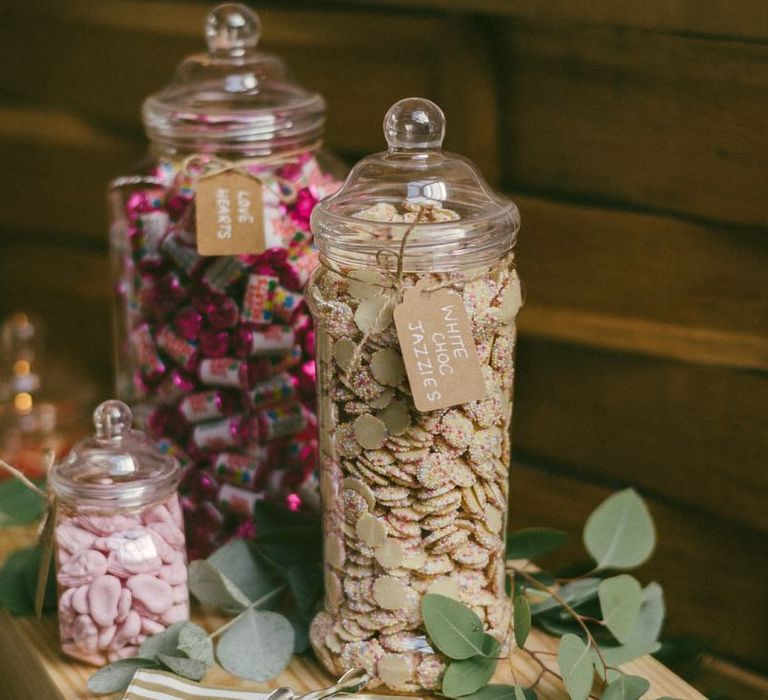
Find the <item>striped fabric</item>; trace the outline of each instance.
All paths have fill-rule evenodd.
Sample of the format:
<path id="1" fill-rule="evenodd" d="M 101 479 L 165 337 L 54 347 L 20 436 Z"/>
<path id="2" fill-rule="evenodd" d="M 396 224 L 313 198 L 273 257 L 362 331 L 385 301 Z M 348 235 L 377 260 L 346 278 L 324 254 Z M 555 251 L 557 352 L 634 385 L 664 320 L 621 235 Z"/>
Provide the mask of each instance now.
<path id="1" fill-rule="evenodd" d="M 181 678 L 171 673 L 153 670 L 141 669 L 136 672 L 130 685 L 123 696 L 123 700 L 214 700 L 219 698 L 234 700 L 263 700 L 268 694 L 257 692 L 208 687 Z"/>

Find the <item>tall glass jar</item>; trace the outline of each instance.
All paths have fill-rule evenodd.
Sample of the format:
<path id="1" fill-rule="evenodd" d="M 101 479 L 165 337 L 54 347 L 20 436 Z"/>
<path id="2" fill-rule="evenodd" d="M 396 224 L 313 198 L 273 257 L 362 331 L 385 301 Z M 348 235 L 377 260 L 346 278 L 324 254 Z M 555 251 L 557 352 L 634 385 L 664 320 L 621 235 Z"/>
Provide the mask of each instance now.
<path id="1" fill-rule="evenodd" d="M 106 401 L 94 411 L 95 436 L 78 443 L 64 460 L 52 467 L 49 478 L 57 503 L 54 529 L 60 635 L 63 653 L 96 666 L 135 655 L 143 640 L 172 624 L 189 618 L 189 608 L 184 526 L 177 490 L 181 473 L 177 460 L 159 452 L 147 436 L 131 429 L 131 410 L 121 401 Z"/>
<path id="2" fill-rule="evenodd" d="M 295 509 L 316 461 L 313 332 L 301 291 L 318 260 L 309 229 L 309 217 L 314 204 L 339 186 L 331 171 L 339 166 L 320 150 L 325 113 L 324 98 L 295 84 L 280 59 L 256 50 L 261 27 L 257 15 L 240 4 L 219 5 L 208 16 L 205 28 L 209 51 L 184 60 L 170 86 L 145 100 L 143 118 L 152 146 L 149 161 L 136 173 L 113 181 L 111 191 L 111 241 L 117 297 L 117 392 L 133 406 L 137 419 L 168 453 L 175 455 L 187 469 L 182 485 L 192 558 L 205 555 L 238 527 L 248 533 L 247 519 L 257 498 L 286 498 Z"/>
<path id="3" fill-rule="evenodd" d="M 515 319 L 522 300 L 512 252 L 520 220 L 515 204 L 493 193 L 470 161 L 441 151 L 445 121 L 441 109 L 427 100 L 412 98 L 396 103 L 383 121 L 388 150 L 362 159 L 336 194 L 322 202 L 312 214 L 312 227 L 322 263 L 309 283 L 309 305 L 316 322 L 321 466 L 325 548 L 325 609 L 312 621 L 311 640 L 315 652 L 332 674 L 362 664 L 373 674 L 373 683 L 402 693 L 438 689 L 446 665 L 425 636 L 419 601 L 425 593 L 437 593 L 460 600 L 477 612 L 487 630 L 505 648 L 511 612 L 504 584 L 504 547 L 508 489 Z"/>

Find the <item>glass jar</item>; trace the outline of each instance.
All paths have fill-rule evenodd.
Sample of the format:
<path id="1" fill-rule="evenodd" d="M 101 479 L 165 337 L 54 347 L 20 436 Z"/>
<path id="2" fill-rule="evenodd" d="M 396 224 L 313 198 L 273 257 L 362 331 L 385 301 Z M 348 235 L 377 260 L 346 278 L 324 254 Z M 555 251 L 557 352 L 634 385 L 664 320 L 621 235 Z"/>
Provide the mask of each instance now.
<path id="1" fill-rule="evenodd" d="M 372 684 L 407 693 L 439 689 L 446 660 L 428 645 L 420 610 L 420 597 L 429 592 L 456 598 L 477 612 L 487 630 L 506 648 L 511 608 L 505 589 L 504 556 L 510 450 L 515 319 L 521 304 L 520 284 L 514 266 L 513 250 L 519 225 L 517 206 L 493 192 L 469 160 L 441 151 L 445 123 L 441 109 L 427 100 L 412 98 L 394 104 L 383 122 L 388 151 L 367 157 L 357 164 L 340 190 L 315 208 L 311 224 L 322 262 L 308 285 L 309 305 L 316 323 L 320 436 L 320 472 L 325 548 L 325 608 L 313 621 L 310 638 L 316 654 L 333 675 L 362 664 L 373 674 Z"/>
<path id="2" fill-rule="evenodd" d="M 77 443 L 65 460 L 52 467 L 49 482 L 57 501 L 54 530 L 60 637 L 63 653 L 96 666 L 135 655 L 142 642 L 149 636 L 189 617 L 186 552 L 182 513 L 177 491 L 181 472 L 177 460 L 159 452 L 147 435 L 131 429 L 132 417 L 129 407 L 120 401 L 105 401 L 94 411 L 95 436 Z"/>
<path id="3" fill-rule="evenodd" d="M 191 56 L 181 64 L 171 85 L 146 100 L 142 114 L 152 146 L 149 162 L 136 174 L 114 180 L 111 190 L 111 242 L 117 301 L 117 394 L 132 405 L 139 423 L 187 468 L 182 485 L 192 558 L 206 555 L 247 518 L 257 498 L 285 498 L 295 508 L 316 462 L 315 378 L 312 323 L 301 292 L 318 259 L 309 229 L 309 216 L 315 203 L 338 188 L 338 163 L 319 149 L 326 109 L 322 97 L 295 84 L 280 59 L 256 50 L 261 26 L 257 15 L 242 5 L 228 4 L 213 9 L 205 22 L 209 53 Z"/>

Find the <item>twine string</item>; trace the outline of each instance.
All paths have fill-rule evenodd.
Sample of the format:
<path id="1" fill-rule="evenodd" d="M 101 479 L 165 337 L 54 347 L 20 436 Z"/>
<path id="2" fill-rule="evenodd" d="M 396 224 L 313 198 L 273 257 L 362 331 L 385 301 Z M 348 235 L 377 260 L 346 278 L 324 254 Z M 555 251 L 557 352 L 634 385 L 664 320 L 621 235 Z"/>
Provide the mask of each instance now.
<path id="1" fill-rule="evenodd" d="M 193 154 L 187 157 L 182 161 L 179 171 L 182 175 L 198 180 L 212 177 L 227 172 L 235 172 L 257 180 L 259 176 L 248 169 L 257 166 L 263 166 L 288 163 L 297 161 L 299 156 L 309 152 L 316 152 L 323 144 L 318 140 L 307 146 L 277 153 L 267 156 L 257 156 L 235 160 L 231 160 L 214 155 Z M 282 186 L 287 187 L 290 191 L 291 195 L 283 198 L 289 203 L 295 200 L 296 193 L 295 189 L 290 181 L 274 175 L 275 180 Z M 275 192 L 279 197 L 281 192 Z"/>

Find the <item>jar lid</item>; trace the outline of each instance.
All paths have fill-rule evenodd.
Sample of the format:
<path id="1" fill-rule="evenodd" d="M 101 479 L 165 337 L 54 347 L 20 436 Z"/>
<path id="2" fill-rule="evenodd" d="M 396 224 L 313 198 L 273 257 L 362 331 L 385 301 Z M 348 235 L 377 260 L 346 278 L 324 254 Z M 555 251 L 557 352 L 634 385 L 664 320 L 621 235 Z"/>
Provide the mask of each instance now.
<path id="1" fill-rule="evenodd" d="M 489 263 L 512 250 L 520 222 L 516 204 L 493 191 L 472 162 L 462 156 L 442 151 L 442 144 L 445 132 L 445 118 L 441 109 L 428 99 L 408 98 L 395 103 L 387 112 L 383 125 L 388 150 L 365 157 L 351 171 L 344 185 L 332 196 L 321 201 L 311 214 L 312 231 L 322 255 L 341 264 L 364 264 L 366 258 L 393 261 L 393 255 L 381 256 L 381 250 L 397 254 L 406 231 L 409 238 L 403 252 L 404 269 L 445 271 Z"/>
<path id="2" fill-rule="evenodd" d="M 256 50 L 262 28 L 258 15 L 243 4 L 227 3 L 216 7 L 208 14 L 205 25 L 208 53 L 192 55 L 180 64 L 170 85 L 146 99 L 143 108 L 143 118 L 150 138 L 159 142 L 200 151 L 231 150 L 268 151 L 305 145 L 320 138 L 325 117 L 325 102 L 318 93 L 308 91 L 294 81 L 281 59 Z"/>
<path id="3" fill-rule="evenodd" d="M 50 473 L 50 484 L 58 498 L 69 503 L 105 507 L 135 507 L 165 499 L 177 487 L 180 477 L 180 469 L 176 459 L 159 451 L 144 433 L 131 429 L 132 415 L 127 405 L 120 401 L 111 400 L 101 403 L 94 412 L 95 435 L 76 444 L 63 462 L 54 465 Z"/>

